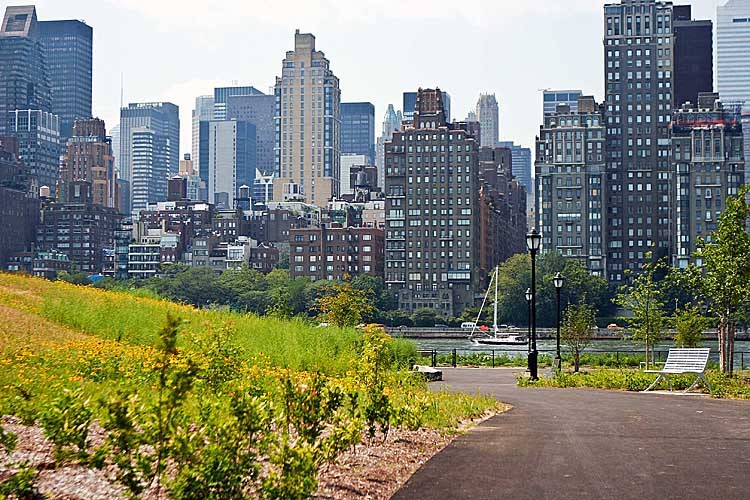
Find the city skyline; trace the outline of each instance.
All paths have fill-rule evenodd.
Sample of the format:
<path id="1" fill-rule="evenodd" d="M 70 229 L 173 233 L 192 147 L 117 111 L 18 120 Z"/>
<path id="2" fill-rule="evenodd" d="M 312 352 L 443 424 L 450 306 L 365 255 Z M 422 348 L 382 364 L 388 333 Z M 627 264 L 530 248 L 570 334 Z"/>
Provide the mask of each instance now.
<path id="1" fill-rule="evenodd" d="M 562 3 L 545 0 L 524 4 L 478 2 L 471 12 L 441 0 L 426 15 L 416 2 L 396 9 L 396 1 L 358 2 L 356 6 L 341 2 L 284 2 L 284 7 L 218 2 L 210 6 L 189 2 L 159 1 L 126 0 L 95 3 L 79 0 L 64 2 L 35 1 L 40 20 L 81 19 L 94 28 L 94 84 L 93 115 L 104 119 L 110 129 L 118 123 L 121 73 L 124 77 L 124 106 L 131 102 L 171 101 L 181 107 L 180 119 L 187 125 L 197 95 L 212 94 L 215 87 L 248 84 L 268 93 L 294 30 L 314 33 L 341 82 L 342 102 L 369 101 L 375 105 L 375 117 L 382 117 L 389 103 L 400 105 L 402 92 L 437 86 L 451 93 L 453 116 L 462 117 L 473 108 L 480 92 L 495 93 L 503 113 L 502 139 L 529 147 L 538 131 L 538 116 L 528 113 L 529 102 L 539 108 L 542 88 L 581 88 L 584 93 L 602 99 L 602 38 L 601 11 L 604 0 L 573 0 Z M 418 65 L 412 64 L 414 52 L 433 28 L 471 37 L 481 49 L 471 51 L 457 43 L 442 54 L 423 58 Z M 725 0 L 695 0 L 691 3 L 694 18 L 716 19 L 716 7 Z M 394 31 L 409 34 L 408 51 L 401 48 L 399 40 L 382 37 L 382 20 Z M 190 127 L 182 127 L 180 153 L 191 152 Z M 573 52 L 592 62 L 571 71 L 569 56 Z M 496 65 L 481 64 L 488 57 L 504 62 Z M 368 71 L 361 71 L 362 57 L 369 58 Z M 543 60 L 545 65 L 528 65 L 528 60 Z M 565 28 L 573 22 L 578 27 L 573 33 Z M 544 42 L 549 36 L 557 40 L 554 45 Z M 253 30 L 247 30 L 247 20 L 253 20 Z M 455 69 L 446 72 L 446 59 Z M 223 26 L 220 36 L 215 31 L 216 24 Z M 238 55 L 237 46 L 250 49 Z M 413 30 L 414 19 L 421 20 Z"/>

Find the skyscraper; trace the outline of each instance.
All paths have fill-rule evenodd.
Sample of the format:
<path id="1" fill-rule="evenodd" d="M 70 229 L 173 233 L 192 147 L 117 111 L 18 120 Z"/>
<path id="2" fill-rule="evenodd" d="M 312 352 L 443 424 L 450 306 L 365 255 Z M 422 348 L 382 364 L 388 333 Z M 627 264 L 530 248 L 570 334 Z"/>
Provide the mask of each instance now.
<path id="1" fill-rule="evenodd" d="M 192 152 L 191 156 L 196 172 L 204 172 L 206 169 L 201 167 L 200 149 L 200 126 L 201 122 L 207 122 L 213 119 L 214 113 L 214 97 L 210 95 L 196 97 L 195 103 L 195 107 L 192 111 Z M 207 181 L 207 177 L 202 180 Z"/>
<path id="2" fill-rule="evenodd" d="M 654 258 L 672 256 L 674 180 L 670 164 L 670 123 L 676 88 L 675 68 L 681 64 L 675 64 L 675 19 L 690 19 L 689 6 L 674 7 L 671 2 L 648 0 L 623 0 L 618 4 L 604 5 L 604 67 L 607 138 L 606 153 L 606 183 L 607 277 L 610 282 L 624 282 L 626 270 L 639 271 L 650 254 Z"/>
<path id="3" fill-rule="evenodd" d="M 512 141 L 500 141 L 497 146 L 510 149 L 512 154 L 512 175 L 525 187 L 528 197 L 533 194 L 532 170 L 531 153 L 531 149 L 516 144 Z"/>
<path id="4" fill-rule="evenodd" d="M 740 120 L 740 105 L 722 105 L 717 93 L 701 93 L 695 104 L 685 105 L 674 111 L 672 123 L 672 167 L 677 176 L 675 212 L 676 221 L 674 238 L 676 250 L 675 267 L 684 268 L 690 263 L 699 243 L 699 238 L 711 242 L 711 233 L 717 229 L 719 217 L 725 208 L 728 197 L 737 195 L 739 187 L 744 184 L 743 130 Z"/>
<path id="5" fill-rule="evenodd" d="M 157 133 L 153 128 L 143 126 L 139 127 L 132 127 L 129 132 L 130 141 L 128 145 L 130 154 L 131 178 L 130 182 L 131 198 L 131 207 L 132 213 L 136 214 L 148 208 L 148 204 L 166 200 L 167 196 L 167 181 L 170 176 L 168 167 L 169 159 L 169 149 L 167 136 Z"/>
<path id="6" fill-rule="evenodd" d="M 692 20 L 690 6 L 674 6 L 674 34 L 675 38 L 674 47 L 674 104 L 676 108 L 687 102 L 696 103 L 699 93 L 713 92 L 713 23 L 709 20 Z"/>
<path id="7" fill-rule="evenodd" d="M 214 89 L 214 93 L 213 108 L 214 112 L 213 117 L 214 120 L 225 120 L 228 118 L 227 113 L 227 104 L 230 97 L 235 96 L 265 95 L 263 92 L 251 86 L 233 86 L 231 87 L 219 87 Z"/>
<path id="8" fill-rule="evenodd" d="M 402 97 L 403 121 L 412 121 L 418 92 L 404 92 Z M 451 123 L 451 105 L 450 107 L 451 100 L 450 95 L 444 90 L 442 94 L 443 107 L 447 122 Z"/>
<path id="9" fill-rule="evenodd" d="M 234 202 L 239 194 L 240 187 L 244 185 L 249 187 L 253 186 L 256 167 L 256 133 L 255 126 L 247 122 L 232 120 L 214 120 L 209 123 L 209 131 L 208 191 L 208 201 L 218 206 L 226 202 L 226 209 L 234 208 Z"/>
<path id="10" fill-rule="evenodd" d="M 727 103 L 736 102 L 744 103 L 742 116 L 744 143 L 744 152 L 750 152 L 750 0 L 729 0 L 722 6 L 717 7 L 717 23 L 716 27 L 717 51 L 717 89 L 723 102 Z M 746 162 L 745 180 L 750 180 L 750 162 Z"/>
<path id="11" fill-rule="evenodd" d="M 116 182 L 116 176 L 114 168 L 114 158 L 112 151 L 111 139 L 107 137 L 104 120 L 96 118 L 91 119 L 77 119 L 74 123 L 71 137 L 69 138 L 63 161 L 61 176 L 59 199 L 66 199 L 68 188 L 78 181 L 88 181 L 91 186 L 91 199 L 93 203 L 111 208 L 115 208 Z"/>
<path id="12" fill-rule="evenodd" d="M 76 119 L 89 119 L 92 115 L 92 28 L 81 21 L 73 20 L 39 21 L 40 40 L 45 50 L 51 89 L 51 112 L 60 116 L 60 128 L 61 140 L 63 147 L 73 132 L 73 124 Z"/>
<path id="13" fill-rule="evenodd" d="M 717 42 L 717 77 L 718 91 L 723 102 L 745 102 L 745 108 L 750 108 L 750 0 L 728 0 L 724 5 L 717 7 L 717 24 L 716 28 Z"/>
<path id="14" fill-rule="evenodd" d="M 386 222 L 386 258 L 385 277 L 388 288 L 397 295 L 400 309 L 408 311 L 424 308 L 436 309 L 442 316 L 457 316 L 467 307 L 474 306 L 474 299 L 479 287 L 478 269 L 479 265 L 478 182 L 478 147 L 474 138 L 465 131 L 447 122 L 439 89 L 420 89 L 417 94 L 412 121 L 402 131 L 394 132 L 392 142 L 386 143 L 385 164 Z"/>
<path id="15" fill-rule="evenodd" d="M 169 102 L 156 102 L 154 103 L 131 103 L 126 107 L 121 108 L 120 119 L 120 177 L 129 183 L 133 212 L 146 208 L 149 202 L 161 201 L 166 198 L 166 180 L 179 172 L 179 107 Z M 140 157 L 135 158 L 136 142 L 133 132 L 138 128 L 138 149 L 144 154 Z M 124 213 L 129 213 L 128 207 L 123 207 Z M 138 188 L 136 190 L 136 177 Z"/>
<path id="16" fill-rule="evenodd" d="M 282 65 L 282 75 L 276 78 L 275 93 L 276 102 L 275 119 L 276 134 L 275 147 L 275 158 L 277 177 L 274 181 L 274 200 L 281 200 L 298 189 L 308 203 L 322 206 L 339 193 L 340 159 L 340 96 L 339 81 L 330 68 L 324 53 L 315 49 L 315 38 L 312 34 L 300 33 L 298 29 L 295 33 L 295 47 L 293 51 L 288 51 Z"/>
<path id="17" fill-rule="evenodd" d="M 8 131 L 12 112 L 16 110 L 37 110 L 50 113 L 50 85 L 44 49 L 39 39 L 39 31 L 35 8 L 31 6 L 7 7 L 0 31 L 0 100 L 0 136 Z"/>
<path id="18" fill-rule="evenodd" d="M 342 155 L 350 154 L 367 156 L 369 164 L 374 164 L 375 160 L 375 109 L 373 104 L 369 102 L 352 102 L 348 103 L 341 103 L 341 151 Z"/>
<path id="19" fill-rule="evenodd" d="M 384 185 L 385 173 L 385 143 L 391 140 L 394 132 L 401 129 L 402 115 L 401 111 L 395 111 L 394 106 L 389 104 L 383 121 L 381 134 L 377 141 L 377 154 L 375 164 L 378 170 L 378 186 L 382 189 Z"/>
<path id="20" fill-rule="evenodd" d="M 543 91 L 543 116 L 549 114 L 555 113 L 559 104 L 564 104 L 568 105 L 572 113 L 577 113 L 578 99 L 583 93 L 581 90 L 560 90 L 548 89 Z"/>
<path id="21" fill-rule="evenodd" d="M 58 180 L 60 151 L 59 120 L 56 115 L 40 110 L 26 109 L 9 112 L 9 128 L 7 132 L 18 140 L 20 157 L 27 166 L 31 168 L 32 174 L 37 178 L 39 185 L 49 187 L 51 196 L 56 194 L 56 185 Z"/>
<path id="22" fill-rule="evenodd" d="M 492 148 L 496 146 L 499 139 L 499 110 L 497 101 L 494 94 L 480 94 L 476 107 L 476 115 L 480 125 L 481 136 L 480 137 L 482 147 L 488 147 Z"/>
<path id="23" fill-rule="evenodd" d="M 275 102 L 275 95 L 254 94 L 252 95 L 235 95 L 227 97 L 227 119 L 233 119 L 250 123 L 255 126 L 256 140 L 256 158 L 257 168 L 264 173 L 272 173 L 274 169 L 274 146 L 276 134 L 274 122 Z"/>
<path id="24" fill-rule="evenodd" d="M 542 251 L 547 252 L 556 252 L 568 258 L 577 260 L 593 274 L 601 276 L 605 274 L 605 248 L 603 191 L 606 178 L 604 166 L 605 125 L 601 110 L 592 97 L 579 97 L 575 112 L 566 104 L 559 104 L 555 113 L 546 114 L 536 144 L 535 180 L 536 184 L 536 224 L 542 235 Z"/>

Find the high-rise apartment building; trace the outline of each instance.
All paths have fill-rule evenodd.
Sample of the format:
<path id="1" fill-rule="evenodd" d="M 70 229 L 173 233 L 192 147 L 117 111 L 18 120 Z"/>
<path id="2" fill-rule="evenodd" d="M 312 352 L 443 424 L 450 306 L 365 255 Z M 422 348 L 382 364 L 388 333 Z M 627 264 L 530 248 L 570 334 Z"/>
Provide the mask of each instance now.
<path id="1" fill-rule="evenodd" d="M 106 134 L 106 128 L 103 120 L 96 118 L 75 120 L 72 131 L 72 135 L 68 140 L 62 163 L 60 185 L 58 196 L 61 200 L 66 198 L 68 188 L 78 181 L 88 181 L 91 185 L 91 201 L 96 204 L 112 208 L 116 207 L 116 178 L 111 140 Z"/>
<path id="2" fill-rule="evenodd" d="M 649 255 L 658 258 L 671 256 L 674 230 L 673 204 L 674 200 L 674 178 L 670 163 L 670 123 L 677 87 L 675 70 L 685 64 L 676 60 L 675 22 L 690 19 L 690 6 L 674 6 L 671 2 L 648 0 L 622 0 L 621 3 L 604 5 L 604 59 L 606 139 L 606 209 L 607 251 L 606 260 L 608 281 L 616 283 L 624 282 L 626 270 L 639 271 Z"/>
<path id="3" fill-rule="evenodd" d="M 256 165 L 256 130 L 253 124 L 246 122 L 234 120 L 226 120 L 218 121 L 214 120 L 209 123 L 209 149 L 208 172 L 208 201 L 220 208 L 229 209 L 234 208 L 235 201 L 242 186 L 253 187 Z"/>
<path id="4" fill-rule="evenodd" d="M 219 87 L 214 89 L 213 110 L 213 120 L 225 120 L 228 118 L 227 107 L 230 97 L 239 96 L 265 95 L 263 92 L 251 86 L 234 86 L 230 87 Z"/>
<path id="5" fill-rule="evenodd" d="M 497 146 L 510 149 L 512 154 L 512 171 L 513 175 L 525 187 L 528 197 L 533 194 L 532 168 L 531 153 L 531 149 L 516 144 L 512 141 L 500 141 Z"/>
<path id="6" fill-rule="evenodd" d="M 8 126 L 7 133 L 18 140 L 20 158 L 30 168 L 32 173 L 37 179 L 39 185 L 48 187 L 51 195 L 55 195 L 59 172 L 60 150 L 59 120 L 57 116 L 51 113 L 35 109 L 12 110 L 8 115 Z"/>
<path id="7" fill-rule="evenodd" d="M 555 113 L 545 114 L 536 144 L 535 179 L 536 219 L 538 228 L 542 235 L 542 251 L 560 253 L 567 258 L 578 260 L 593 274 L 600 276 L 605 275 L 605 218 L 604 193 L 606 180 L 605 163 L 605 125 L 601 108 L 592 97 L 580 96 L 574 113 L 567 104 L 559 104 Z"/>
<path id="8" fill-rule="evenodd" d="M 7 134 L 12 117 L 11 113 L 16 110 L 37 110 L 50 113 L 50 83 L 46 60 L 46 53 L 39 39 L 39 29 L 34 6 L 11 6 L 6 9 L 0 32 L 0 103 L 0 135 Z"/>
<path id="9" fill-rule="evenodd" d="M 560 90 L 548 89 L 543 91 L 543 116 L 549 114 L 555 113 L 559 104 L 564 104 L 569 106 L 572 113 L 577 113 L 578 99 L 584 93 L 580 90 Z"/>
<path id="10" fill-rule="evenodd" d="M 674 235 L 676 251 L 674 266 L 686 268 L 698 247 L 699 239 L 711 242 L 711 232 L 717 229 L 719 218 L 725 207 L 728 196 L 737 196 L 738 190 L 745 182 L 744 173 L 743 134 L 740 118 L 741 105 L 722 106 L 718 93 L 702 93 L 695 104 L 685 105 L 674 111 L 672 123 L 672 167 L 677 176 L 675 212 L 676 222 Z"/>
<path id="11" fill-rule="evenodd" d="M 402 96 L 402 106 L 403 112 L 402 121 L 409 122 L 407 121 L 412 121 L 416 103 L 417 96 L 418 92 L 404 92 Z M 449 93 L 443 90 L 442 97 L 443 105 L 447 123 L 451 123 L 451 99 Z"/>
<path id="12" fill-rule="evenodd" d="M 478 146 L 475 139 L 464 130 L 447 122 L 439 89 L 419 89 L 411 122 L 401 131 L 394 133 L 391 142 L 386 143 L 385 164 L 386 224 L 386 256 L 385 277 L 388 288 L 398 296 L 399 307 L 407 311 L 423 308 L 435 309 L 444 316 L 457 316 L 467 307 L 474 306 L 479 286 L 478 259 L 479 246 L 478 201 Z"/>
<path id="13" fill-rule="evenodd" d="M 497 144 L 499 140 L 499 110 L 497 101 L 494 94 L 480 94 L 476 107 L 476 120 L 480 123 L 481 139 L 481 147 L 487 147 L 494 148 Z"/>
<path id="14" fill-rule="evenodd" d="M 350 102 L 341 104 L 341 154 L 346 155 L 350 154 L 367 156 L 369 164 L 374 164 L 375 160 L 375 109 L 373 104 L 368 102 Z"/>
<path id="15" fill-rule="evenodd" d="M 750 0 L 728 0 L 724 5 L 717 7 L 716 41 L 717 69 L 717 89 L 723 102 L 728 103 L 738 102 L 743 103 L 743 113 L 742 117 L 744 140 L 744 151 L 750 152 Z M 750 163 L 746 163 L 745 179 L 750 179 Z"/>
<path id="16" fill-rule="evenodd" d="M 402 117 L 401 111 L 396 111 L 393 105 L 389 104 L 383 120 L 381 134 L 377 141 L 377 151 L 375 164 L 378 169 L 378 186 L 383 187 L 385 175 L 385 143 L 391 140 L 394 132 L 401 129 Z"/>
<path id="17" fill-rule="evenodd" d="M 340 96 L 339 80 L 330 69 L 330 64 L 324 53 L 315 49 L 315 38 L 312 34 L 300 33 L 298 29 L 295 33 L 295 49 L 287 52 L 282 64 L 282 75 L 276 78 L 275 93 L 276 102 L 275 119 L 276 134 L 275 147 L 275 160 L 277 177 L 274 181 L 274 199 L 280 201 L 298 191 L 310 204 L 322 206 L 339 193 L 340 159 Z"/>
<path id="18" fill-rule="evenodd" d="M 713 92 L 713 23 L 709 20 L 691 20 L 691 6 L 674 6 L 674 89 L 674 104 L 676 108 L 687 102 L 696 103 L 699 93 Z"/>
<path id="19" fill-rule="evenodd" d="M 170 148 L 166 136 L 160 134 L 148 127 L 136 127 L 130 129 L 130 140 L 128 145 L 131 158 L 130 162 L 132 173 L 130 182 L 131 198 L 131 211 L 135 214 L 147 209 L 149 204 L 165 200 L 167 196 L 167 180 L 171 176 L 168 169 Z"/>
<path id="20" fill-rule="evenodd" d="M 213 119 L 214 111 L 214 97 L 210 95 L 197 96 L 195 102 L 195 107 L 192 111 L 192 139 L 191 156 L 196 172 L 207 174 L 206 166 L 201 167 L 200 144 L 200 132 L 201 122 L 207 122 Z M 202 180 L 207 181 L 207 176 Z"/>
<path id="21" fill-rule="evenodd" d="M 727 0 L 725 4 L 717 7 L 717 24 L 716 28 L 717 50 L 717 88 L 723 102 L 745 102 L 745 108 L 750 108 L 750 0 Z"/>
<path id="22" fill-rule="evenodd" d="M 120 117 L 120 160 L 119 173 L 121 178 L 128 183 L 132 201 L 132 210 L 136 212 L 135 201 L 138 197 L 138 209 L 145 209 L 149 202 L 161 201 L 166 198 L 166 180 L 179 172 L 179 107 L 169 102 L 156 102 L 152 103 L 131 103 L 126 107 L 121 108 Z M 145 155 L 138 158 L 133 156 L 135 148 L 134 130 L 139 130 L 139 147 Z M 138 177 L 138 195 L 136 192 L 135 177 Z M 125 213 L 130 213 L 128 206 L 121 207 Z M 147 162 L 149 158 L 157 163 L 151 164 Z M 152 185 L 143 184 L 152 181 L 156 184 Z"/>
<path id="23" fill-rule="evenodd" d="M 351 173 L 354 168 L 370 165 L 368 156 L 363 154 L 342 154 L 340 164 L 340 195 L 353 194 L 355 186 L 351 184 Z"/>
<path id="24" fill-rule="evenodd" d="M 60 124 L 61 143 L 63 148 L 73 133 L 73 124 L 76 119 L 87 119 L 92 117 L 92 55 L 93 29 L 83 22 L 76 20 L 39 21 L 40 40 L 45 51 L 47 68 L 51 87 L 51 112 L 59 116 Z"/>
<path id="25" fill-rule="evenodd" d="M 274 121 L 275 103 L 275 95 L 256 94 L 249 95 L 232 95 L 227 98 L 227 119 L 247 122 L 255 126 L 256 134 L 256 157 L 257 167 L 261 172 L 270 174 L 274 172 L 274 147 L 276 134 Z"/>

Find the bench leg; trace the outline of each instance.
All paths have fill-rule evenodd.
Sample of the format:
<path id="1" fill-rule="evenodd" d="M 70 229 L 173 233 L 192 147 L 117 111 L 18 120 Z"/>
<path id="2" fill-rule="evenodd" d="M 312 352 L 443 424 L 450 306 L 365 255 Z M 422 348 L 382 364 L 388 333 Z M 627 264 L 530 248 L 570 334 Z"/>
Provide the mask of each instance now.
<path id="1" fill-rule="evenodd" d="M 646 389 L 642 392 L 647 392 L 652 390 L 664 376 L 663 374 L 659 374 L 658 376 L 652 384 Z"/>
<path id="2" fill-rule="evenodd" d="M 697 387 L 700 381 L 701 382 L 702 381 L 706 387 L 707 388 L 708 388 L 710 393 L 712 393 L 712 388 L 708 380 L 705 375 L 706 374 L 700 373 L 702 374 L 698 374 L 695 380 L 691 386 L 684 391 L 684 392 L 688 392 Z"/>

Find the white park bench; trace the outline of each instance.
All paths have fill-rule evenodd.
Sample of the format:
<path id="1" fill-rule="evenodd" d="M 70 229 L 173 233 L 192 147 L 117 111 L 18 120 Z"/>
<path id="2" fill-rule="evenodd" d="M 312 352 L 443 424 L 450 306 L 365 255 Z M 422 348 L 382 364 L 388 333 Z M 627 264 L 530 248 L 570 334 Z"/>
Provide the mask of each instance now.
<path id="1" fill-rule="evenodd" d="M 696 375 L 696 379 L 690 387 L 683 392 L 688 392 L 697 386 L 702 380 L 711 393 L 712 391 L 711 385 L 705 375 L 705 371 L 709 356 L 710 348 L 677 348 L 669 350 L 668 356 L 664 366 L 661 370 L 646 370 L 645 373 L 657 373 L 658 377 L 644 392 L 652 390 L 662 378 L 666 379 L 669 385 L 670 390 L 672 390 L 672 385 L 669 375 L 689 374 Z"/>

